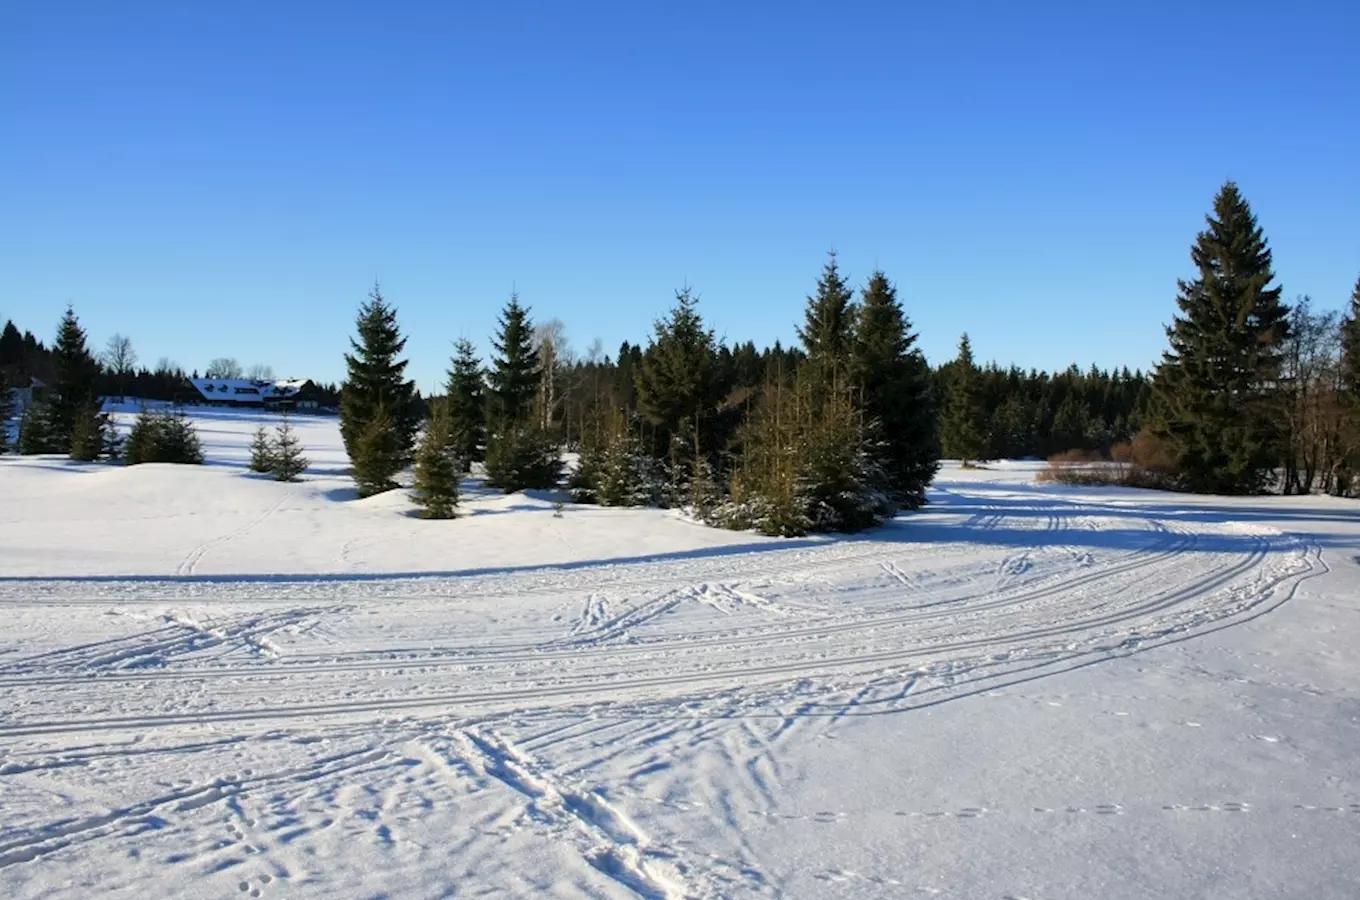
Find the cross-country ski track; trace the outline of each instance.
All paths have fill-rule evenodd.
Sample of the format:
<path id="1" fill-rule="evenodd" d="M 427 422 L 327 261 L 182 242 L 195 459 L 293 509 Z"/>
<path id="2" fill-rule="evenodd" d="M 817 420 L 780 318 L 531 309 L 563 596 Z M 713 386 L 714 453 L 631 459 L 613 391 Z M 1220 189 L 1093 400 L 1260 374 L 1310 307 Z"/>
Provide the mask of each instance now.
<path id="1" fill-rule="evenodd" d="M 1231 500 L 1033 485 L 1030 467 L 976 473 L 945 470 L 927 506 L 862 537 L 777 541 L 711 532 L 664 512 L 569 509 L 557 520 L 547 499 L 476 497 L 469 518 L 441 525 L 449 550 L 375 563 L 387 530 L 423 528 L 394 508 L 326 499 L 342 480 L 322 476 L 288 487 L 252 482 L 215 520 L 148 525 L 156 566 L 115 556 L 123 530 L 114 511 L 90 553 L 109 562 L 83 571 L 67 551 L 34 557 L 43 528 L 56 547 L 58 522 L 10 506 L 0 517 L 0 547 L 28 546 L 0 557 L 0 893 L 7 897 L 168 896 L 959 897 L 1356 896 L 1360 835 L 1359 534 L 1354 507 L 1320 498 Z M 505 549 L 514 529 L 563 530 L 577 556 L 562 541 Z M 76 479 L 82 492 L 106 474 L 36 474 L 13 467 L 1 479 Z M 183 475 L 218 491 L 244 477 L 226 467 Z M 485 524 L 500 546 L 460 551 L 458 540 Z M 327 571 L 337 551 L 361 564 Z M 393 542 L 430 540 L 414 529 Z"/>

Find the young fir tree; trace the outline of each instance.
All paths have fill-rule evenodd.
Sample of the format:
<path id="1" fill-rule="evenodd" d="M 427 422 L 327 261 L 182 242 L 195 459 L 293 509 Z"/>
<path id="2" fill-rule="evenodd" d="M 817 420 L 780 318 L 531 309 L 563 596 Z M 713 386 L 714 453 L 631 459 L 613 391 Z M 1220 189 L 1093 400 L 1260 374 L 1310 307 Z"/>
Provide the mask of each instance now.
<path id="1" fill-rule="evenodd" d="M 450 442 L 450 435 L 454 428 L 451 419 L 450 404 L 446 402 L 435 402 L 416 451 L 414 470 L 414 482 L 410 499 L 421 508 L 421 517 L 429 519 L 455 519 L 459 496 L 459 480 L 462 467 Z"/>
<path id="2" fill-rule="evenodd" d="M 807 299 L 804 325 L 796 330 L 808 358 L 814 365 L 826 366 L 843 373 L 849 362 L 855 335 L 856 308 L 853 302 L 853 292 L 839 272 L 835 250 L 831 251 L 817 284 L 816 292 Z"/>
<path id="3" fill-rule="evenodd" d="M 354 450 L 351 454 L 351 474 L 356 484 L 360 497 L 368 497 L 399 487 L 393 477 L 402 468 L 405 452 L 398 428 L 384 406 L 379 405 L 361 433 L 355 438 Z"/>
<path id="4" fill-rule="evenodd" d="M 111 425 L 109 417 L 97 407 L 87 407 L 78 411 L 74 422 L 69 455 L 71 459 L 78 461 L 95 461 L 105 455 L 107 433 Z"/>
<path id="5" fill-rule="evenodd" d="M 59 448 L 58 452 L 70 452 L 79 421 L 84 414 L 98 403 L 97 387 L 99 365 L 88 349 L 85 335 L 72 308 L 68 307 L 61 321 L 53 354 L 54 377 L 53 396 L 50 405 L 50 425 L 52 440 Z"/>
<path id="6" fill-rule="evenodd" d="M 706 521 L 737 529 L 751 528 L 771 536 L 797 536 L 812 532 L 856 532 L 879 524 L 897 508 L 888 493 L 888 481 L 878 462 L 881 455 L 845 382 L 824 383 L 825 368 L 810 362 L 801 369 L 792 387 L 778 380 L 768 384 L 756 412 L 741 431 L 739 452 L 729 502 L 717 505 Z"/>
<path id="7" fill-rule="evenodd" d="M 523 490 L 544 490 L 556 487 L 561 477 L 562 465 L 559 448 L 550 435 L 534 421 L 525 421 L 520 423 L 502 424 L 488 447 L 485 462 L 488 485 L 510 493 Z"/>
<path id="8" fill-rule="evenodd" d="M 902 508 L 917 508 L 925 503 L 925 491 L 939 469 L 938 415 L 933 397 L 930 368 L 915 344 L 917 339 L 897 297 L 896 289 L 882 271 L 875 271 L 863 289 L 854 344 L 852 371 L 865 413 L 883 435 L 881 463 L 894 498 Z"/>
<path id="9" fill-rule="evenodd" d="M 484 461 L 487 439 L 485 375 L 471 340 L 464 338 L 457 341 L 447 384 L 448 416 L 450 448 L 465 472 L 472 462 Z"/>
<path id="10" fill-rule="evenodd" d="M 528 418 L 540 386 L 539 357 L 534 345 L 533 328 L 528 309 L 520 305 L 517 294 L 513 293 L 500 318 L 498 336 L 492 341 L 496 352 L 488 378 L 495 429 L 523 422 Z"/>
<path id="11" fill-rule="evenodd" d="M 274 469 L 274 445 L 264 425 L 259 425 L 255 431 L 250 446 L 250 454 L 249 471 L 257 473 L 272 473 Z"/>
<path id="12" fill-rule="evenodd" d="M 646 454 L 641 442 L 633 433 L 622 413 L 615 409 L 611 413 L 603 433 L 593 437 L 582 446 L 577 470 L 571 481 L 573 497 L 577 502 L 611 506 L 631 507 L 655 505 L 659 500 L 660 486 L 654 460 Z"/>
<path id="13" fill-rule="evenodd" d="M 362 468 L 366 474 L 360 493 L 379 484 L 395 486 L 394 476 L 409 462 L 420 415 L 414 384 L 403 376 L 408 361 L 399 357 L 407 342 L 398 329 L 395 309 L 381 295 L 379 287 L 375 284 L 368 301 L 361 306 L 357 321 L 358 338 L 351 341 L 353 353 L 346 354 L 347 378 L 341 389 L 341 428 L 342 438 L 355 471 Z M 373 433 L 373 424 L 381 415 L 391 435 L 379 441 Z M 378 457 L 368 460 L 359 459 L 365 448 L 377 448 Z"/>
<path id="14" fill-rule="evenodd" d="M 676 303 L 666 318 L 655 323 L 653 337 L 635 371 L 635 385 L 638 408 L 655 433 L 654 451 L 667 454 L 673 471 L 689 471 L 696 461 L 714 455 L 725 428 L 718 411 L 725 391 L 716 365 L 717 345 L 713 332 L 706 328 L 697 308 L 698 298 L 688 287 L 676 293 Z"/>
<path id="15" fill-rule="evenodd" d="M 126 464 L 130 466 L 148 463 L 203 464 L 203 455 L 201 445 L 195 429 L 181 411 L 168 412 L 156 412 L 143 409 L 131 430 L 124 449 Z"/>
<path id="16" fill-rule="evenodd" d="M 286 416 L 276 429 L 271 449 L 271 462 L 270 471 L 276 481 L 289 482 L 295 481 L 308 469 L 309 462 L 303 454 L 301 443 Z"/>
<path id="17" fill-rule="evenodd" d="M 1154 430 L 1167 444 L 1181 488 L 1197 492 L 1238 494 L 1259 492 L 1269 486 L 1282 449 L 1282 429 L 1274 410 L 1281 370 L 1281 347 L 1288 330 L 1288 307 L 1281 302 L 1281 288 L 1270 286 L 1274 279 L 1270 249 L 1253 213 L 1234 183 L 1228 181 L 1216 196 L 1213 210 L 1190 253 L 1199 277 L 1180 282 L 1179 313 L 1167 331 L 1170 345 L 1154 377 Z"/>
<path id="18" fill-rule="evenodd" d="M 20 419 L 17 440 L 17 452 L 22 455 L 51 454 L 61 452 L 52 434 L 50 410 L 46 403 L 30 403 L 25 406 Z"/>
<path id="19" fill-rule="evenodd" d="M 941 422 L 943 450 L 946 456 L 959 459 L 965 466 L 984 455 L 987 443 L 985 427 L 985 410 L 982 400 L 979 374 L 966 332 L 960 340 L 959 353 L 951 373 L 947 400 Z"/>

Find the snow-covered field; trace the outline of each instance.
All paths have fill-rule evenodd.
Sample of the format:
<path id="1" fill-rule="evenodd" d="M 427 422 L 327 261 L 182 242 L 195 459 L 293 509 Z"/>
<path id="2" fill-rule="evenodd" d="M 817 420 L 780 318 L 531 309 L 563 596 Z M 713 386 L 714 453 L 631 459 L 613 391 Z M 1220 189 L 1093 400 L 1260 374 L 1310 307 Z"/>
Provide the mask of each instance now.
<path id="1" fill-rule="evenodd" d="M 930 506 L 865 537 L 779 541 L 698 527 L 670 513 L 569 507 L 557 518 L 548 499 L 472 492 L 465 519 L 436 523 L 414 520 L 401 493 L 353 501 L 334 419 L 296 420 L 314 467 L 302 484 L 280 485 L 243 470 L 255 416 L 216 412 L 196 417 L 211 464 L 202 468 L 82 466 L 58 459 L 0 459 L 0 897 L 570 897 L 1355 898 L 1360 890 L 1360 505 L 1321 498 L 1231 500 L 1033 485 L 1030 464 L 941 473 Z"/>

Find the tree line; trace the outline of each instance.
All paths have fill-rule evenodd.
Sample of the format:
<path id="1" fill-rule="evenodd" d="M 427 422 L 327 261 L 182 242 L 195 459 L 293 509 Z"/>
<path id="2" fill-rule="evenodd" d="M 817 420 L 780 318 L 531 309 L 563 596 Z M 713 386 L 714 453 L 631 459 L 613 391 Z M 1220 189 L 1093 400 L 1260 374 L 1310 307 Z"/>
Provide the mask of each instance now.
<path id="1" fill-rule="evenodd" d="M 1235 183 L 1222 187 L 1190 252 L 1195 277 L 1181 281 L 1166 351 L 1152 372 L 1071 368 L 1053 373 L 976 363 L 966 334 L 955 359 L 929 367 L 895 286 L 882 271 L 852 287 L 832 252 L 807 299 L 795 346 L 727 343 L 706 326 L 695 291 L 684 287 L 645 341 L 623 343 L 611 357 L 597 341 L 577 354 L 559 320 L 534 322 L 531 310 L 513 294 L 501 313 L 489 361 L 465 338 L 455 343 L 443 394 L 423 399 L 408 378 L 396 310 L 376 285 L 359 312 L 343 385 L 333 389 L 341 412 L 341 433 L 361 496 L 393 489 L 403 468 L 414 466 L 416 500 L 434 517 L 456 512 L 458 477 L 479 462 L 491 484 L 509 491 L 561 486 L 564 451 L 580 455 L 567 486 L 582 503 L 686 507 L 705 522 L 784 534 L 859 529 L 922 503 L 941 454 L 964 461 L 1062 454 L 1120 461 L 1129 483 L 1211 493 L 1313 492 L 1354 495 L 1360 485 L 1360 281 L 1343 313 L 1318 311 L 1307 296 L 1285 303 L 1264 233 Z M 100 357 L 90 353 L 73 310 L 66 311 L 52 349 L 8 323 L 0 334 L 0 377 L 15 385 L 32 373 L 52 385 L 51 398 L 19 426 L 20 451 L 107 455 L 109 427 L 96 402 L 101 395 L 167 396 L 183 388 L 184 373 L 164 359 L 152 371 L 138 365 L 129 341 L 115 334 Z M 219 378 L 244 371 L 229 357 L 209 366 Z"/>
<path id="2" fill-rule="evenodd" d="M 201 376 L 198 369 L 188 371 L 168 357 L 161 357 L 151 367 L 143 364 L 129 337 L 117 332 L 110 337 L 100 352 L 91 354 L 95 364 L 95 394 L 102 397 L 133 398 L 171 403 L 194 402 L 200 397 L 188 382 Z M 0 381 L 10 387 L 26 386 L 33 378 L 51 387 L 57 379 L 57 350 L 55 342 L 50 348 L 31 331 L 22 331 L 9 319 L 0 330 Z M 274 369 L 266 364 L 241 365 L 235 358 L 226 356 L 212 359 L 201 373 L 204 378 L 274 380 Z M 339 406 L 339 385 L 317 383 L 318 402 L 324 406 Z"/>

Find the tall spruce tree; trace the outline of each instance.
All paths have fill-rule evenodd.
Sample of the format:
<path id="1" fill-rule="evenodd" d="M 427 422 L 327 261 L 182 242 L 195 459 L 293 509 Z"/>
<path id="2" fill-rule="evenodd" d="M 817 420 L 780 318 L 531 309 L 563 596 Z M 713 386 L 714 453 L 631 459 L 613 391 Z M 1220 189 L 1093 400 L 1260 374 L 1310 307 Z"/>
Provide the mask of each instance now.
<path id="1" fill-rule="evenodd" d="M 488 377 L 493 418 L 495 427 L 524 422 L 529 415 L 540 386 L 539 357 L 534 345 L 533 325 L 529 317 L 529 310 L 519 304 L 518 294 L 512 294 L 499 320 L 499 334 L 493 341 L 496 354 Z"/>
<path id="2" fill-rule="evenodd" d="M 697 307 L 699 298 L 687 287 L 677 292 L 675 304 L 667 317 L 654 323 L 654 336 L 634 371 L 638 408 L 656 434 L 655 449 L 670 457 L 673 465 L 692 465 L 695 460 L 715 453 L 722 428 L 718 410 L 724 389 L 716 365 L 717 345 L 714 333 L 706 328 Z"/>
<path id="3" fill-rule="evenodd" d="M 1154 430 L 1169 446 L 1180 487 L 1195 492 L 1235 494 L 1256 493 L 1269 486 L 1282 451 L 1282 429 L 1275 411 L 1281 368 L 1281 346 L 1287 334 L 1289 311 L 1273 281 L 1271 252 L 1251 208 L 1231 180 L 1218 192 L 1205 230 L 1200 232 L 1190 253 L 1199 277 L 1179 283 L 1178 314 L 1167 331 L 1170 344 L 1154 377 Z"/>
<path id="4" fill-rule="evenodd" d="M 474 346 L 470 340 L 464 338 L 457 340 L 447 385 L 447 421 L 450 431 L 448 438 L 452 453 L 465 470 L 472 462 L 484 460 L 487 437 L 487 403 L 484 372 Z"/>
<path id="5" fill-rule="evenodd" d="M 938 414 L 933 398 L 931 373 L 928 364 L 915 345 L 916 337 L 899 301 L 896 289 L 882 271 L 875 271 L 863 291 L 857 323 L 852 369 L 866 415 L 877 424 L 881 440 L 881 465 L 895 501 L 905 508 L 917 508 L 925 503 L 925 491 L 939 468 Z"/>
<path id="6" fill-rule="evenodd" d="M 396 486 L 393 478 L 410 460 L 415 434 L 419 426 L 420 414 L 414 383 L 404 378 L 407 360 L 398 358 L 407 343 L 398 328 L 395 308 L 382 297 L 376 282 L 367 300 L 360 308 L 356 325 L 358 337 L 350 340 L 353 352 L 345 355 L 348 376 L 341 389 L 340 422 L 342 438 L 363 495 L 380 485 Z M 373 425 L 380 417 L 392 433 L 380 440 L 374 433 Z M 360 456 L 368 449 L 376 450 L 373 460 L 361 460 Z M 357 474 L 362 467 L 363 479 Z"/>
<path id="7" fill-rule="evenodd" d="M 959 459 L 964 465 L 981 458 L 986 453 L 987 439 L 985 413 L 978 370 L 973 355 L 969 338 L 965 332 L 960 341 L 958 355 L 952 367 L 946 404 L 941 421 L 943 450 L 946 456 Z"/>
<path id="8" fill-rule="evenodd" d="M 97 406 L 97 384 L 100 370 L 99 365 L 87 347 L 85 330 L 81 327 L 72 307 L 68 307 L 61 321 L 54 350 L 54 380 L 49 421 L 52 439 L 61 452 L 70 452 L 80 419 L 93 407 Z"/>
<path id="9" fill-rule="evenodd" d="M 850 358 L 855 335 L 856 308 L 853 302 L 853 291 L 839 272 L 836 253 L 833 249 L 829 254 L 814 294 L 807 298 L 804 325 L 797 330 L 808 358 L 814 364 L 843 370 Z"/>

